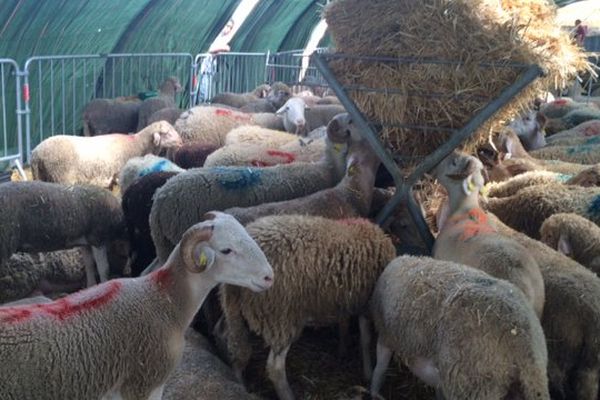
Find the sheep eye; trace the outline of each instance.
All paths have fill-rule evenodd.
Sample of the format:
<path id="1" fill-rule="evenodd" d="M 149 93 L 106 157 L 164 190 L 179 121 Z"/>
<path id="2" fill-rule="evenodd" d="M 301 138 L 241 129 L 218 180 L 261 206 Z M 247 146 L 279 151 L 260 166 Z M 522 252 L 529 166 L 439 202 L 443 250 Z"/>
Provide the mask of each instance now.
<path id="1" fill-rule="evenodd" d="M 227 248 L 222 250 L 221 249 L 221 253 L 226 255 L 231 253 L 232 251 L 231 249 Z"/>

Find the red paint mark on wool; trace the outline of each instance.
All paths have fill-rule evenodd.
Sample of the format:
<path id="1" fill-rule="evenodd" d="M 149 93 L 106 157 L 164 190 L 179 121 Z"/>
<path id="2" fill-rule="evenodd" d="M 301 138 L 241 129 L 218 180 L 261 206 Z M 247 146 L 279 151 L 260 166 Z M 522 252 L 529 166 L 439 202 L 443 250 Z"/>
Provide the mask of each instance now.
<path id="1" fill-rule="evenodd" d="M 593 124 L 593 125 L 586 127 L 584 131 L 584 136 L 595 136 L 600 134 L 600 124 Z"/>
<path id="2" fill-rule="evenodd" d="M 284 164 L 290 163 L 295 161 L 296 160 L 296 156 L 294 154 L 287 152 L 276 150 L 267 150 L 267 154 L 274 157 L 279 157 L 284 159 Z"/>
<path id="3" fill-rule="evenodd" d="M 367 219 L 363 218 L 345 218 L 347 219 L 343 219 L 335 220 L 339 223 L 345 225 L 361 225 L 368 224 L 372 223 Z"/>
<path id="4" fill-rule="evenodd" d="M 215 115 L 220 116 L 230 116 L 232 115 L 232 111 L 230 110 L 218 108 L 215 111 Z"/>
<path id="5" fill-rule="evenodd" d="M 62 321 L 87 311 L 99 308 L 109 303 L 116 297 L 120 290 L 122 285 L 121 281 L 111 281 L 76 293 L 50 303 L 0 308 L 0 323 L 5 323 L 12 324 L 24 321 L 36 315 L 48 315 Z"/>
<path id="6" fill-rule="evenodd" d="M 159 288 L 163 289 L 172 282 L 172 277 L 171 273 L 169 269 L 163 267 L 154 272 L 150 274 L 151 279 Z"/>
<path id="7" fill-rule="evenodd" d="M 481 234 L 496 233 L 496 229 L 491 226 L 487 215 L 481 208 L 475 208 L 470 210 L 466 213 L 451 217 L 448 221 L 448 226 L 457 226 L 461 231 L 460 240 L 465 241 Z"/>

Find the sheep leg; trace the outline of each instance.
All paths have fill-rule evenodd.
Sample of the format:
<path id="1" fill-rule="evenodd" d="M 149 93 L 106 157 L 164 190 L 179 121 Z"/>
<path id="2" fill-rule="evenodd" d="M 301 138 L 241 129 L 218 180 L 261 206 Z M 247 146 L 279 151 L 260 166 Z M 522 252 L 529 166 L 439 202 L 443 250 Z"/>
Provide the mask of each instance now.
<path id="1" fill-rule="evenodd" d="M 360 335 L 361 349 L 363 365 L 363 373 L 366 380 L 369 381 L 372 375 L 372 366 L 370 350 L 371 342 L 371 333 L 369 321 L 366 317 L 360 315 L 359 320 L 359 325 Z"/>
<path id="2" fill-rule="evenodd" d="M 339 340 L 338 345 L 337 353 L 339 358 L 344 358 L 347 352 L 349 332 L 349 326 L 350 322 L 349 318 L 344 318 L 339 322 L 338 329 Z"/>
<path id="3" fill-rule="evenodd" d="M 376 352 L 377 354 L 377 363 L 372 375 L 371 385 L 370 392 L 374 398 L 379 392 L 383 383 L 386 372 L 393 353 L 391 349 L 382 344 L 382 342 L 378 339 Z"/>
<path id="4" fill-rule="evenodd" d="M 285 360 L 290 347 L 290 344 L 279 353 L 275 353 L 273 349 L 271 349 L 267 360 L 266 370 L 267 368 L 267 375 L 275 387 L 279 400 L 294 400 L 294 396 L 287 379 L 285 368 Z"/>
<path id="5" fill-rule="evenodd" d="M 97 247 L 92 245 L 92 251 L 98 273 L 100 280 L 100 282 L 104 282 L 108 280 L 109 268 L 109 262 L 108 262 L 106 246 L 101 246 Z"/>
<path id="6" fill-rule="evenodd" d="M 86 260 L 85 264 L 86 280 L 87 287 L 93 286 L 97 284 L 96 275 L 96 268 L 93 255 L 89 253 L 92 253 L 87 246 L 84 251 Z"/>

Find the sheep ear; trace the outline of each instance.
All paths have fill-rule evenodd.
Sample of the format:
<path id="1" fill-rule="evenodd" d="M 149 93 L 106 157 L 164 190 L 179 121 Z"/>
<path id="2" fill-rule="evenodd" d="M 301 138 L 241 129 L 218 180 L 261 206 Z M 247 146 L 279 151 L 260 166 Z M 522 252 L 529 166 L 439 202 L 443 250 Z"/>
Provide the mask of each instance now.
<path id="1" fill-rule="evenodd" d="M 215 253 L 213 249 L 209 247 L 206 243 L 198 243 L 194 248 L 192 252 L 192 256 L 193 264 L 188 267 L 190 271 L 196 273 L 200 273 L 205 271 L 211 267 L 214 263 L 215 259 Z"/>
<path id="2" fill-rule="evenodd" d="M 259 97 L 263 98 L 266 98 L 268 94 L 268 90 L 263 89 L 261 92 L 261 96 Z"/>
<path id="3" fill-rule="evenodd" d="M 281 115 L 285 113 L 288 109 L 289 108 L 285 105 L 283 106 L 278 110 L 277 110 L 275 114 L 277 115 Z"/>
<path id="4" fill-rule="evenodd" d="M 572 249 L 569 240 L 564 236 L 566 235 L 561 234 L 559 238 L 557 248 L 559 252 L 563 254 L 568 256 L 572 254 Z"/>
<path id="5" fill-rule="evenodd" d="M 158 132 L 154 132 L 153 136 L 153 140 L 154 144 L 156 147 L 160 146 L 161 140 L 161 134 Z"/>

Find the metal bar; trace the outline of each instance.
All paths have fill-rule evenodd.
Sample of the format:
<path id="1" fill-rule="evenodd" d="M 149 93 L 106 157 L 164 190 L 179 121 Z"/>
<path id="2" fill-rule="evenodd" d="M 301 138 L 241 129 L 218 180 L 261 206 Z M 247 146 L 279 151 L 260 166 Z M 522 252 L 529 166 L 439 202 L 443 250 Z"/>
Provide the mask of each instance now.
<path id="1" fill-rule="evenodd" d="M 76 87 L 76 75 L 75 60 L 72 60 L 72 127 L 71 132 L 72 134 L 76 134 L 76 106 L 77 102 Z"/>
<path id="2" fill-rule="evenodd" d="M 8 140 L 7 125 L 6 106 L 5 83 L 5 64 L 1 62 L 0 67 L 0 81 L 1 87 L 0 92 L 2 100 L 2 120 L 3 132 L 4 156 L 7 156 L 8 152 Z"/>
<path id="3" fill-rule="evenodd" d="M 540 67 L 536 65 L 532 65 L 512 84 L 503 90 L 497 98 L 492 101 L 482 109 L 458 131 L 454 134 L 443 144 L 433 152 L 420 164 L 415 169 L 409 178 L 409 182 L 418 180 L 424 173 L 428 172 L 432 169 L 444 158 L 448 155 L 463 141 L 467 138 L 480 126 L 486 121 L 499 109 L 505 105 L 517 94 L 538 77 L 544 75 Z"/>
<path id="4" fill-rule="evenodd" d="M 322 55 L 327 59 L 351 59 L 361 61 L 402 64 L 423 64 L 446 65 L 465 65 L 465 61 L 455 61 L 413 57 L 388 57 L 368 56 L 352 55 L 341 53 L 317 53 Z M 525 69 L 531 66 L 528 64 L 509 62 L 481 62 L 478 66 L 489 67 L 512 68 L 521 68 Z"/>

